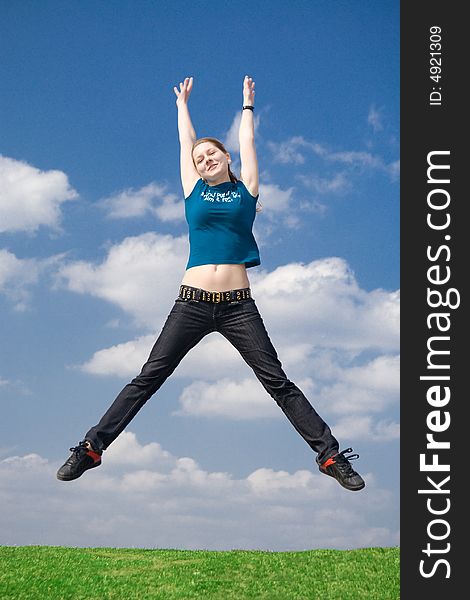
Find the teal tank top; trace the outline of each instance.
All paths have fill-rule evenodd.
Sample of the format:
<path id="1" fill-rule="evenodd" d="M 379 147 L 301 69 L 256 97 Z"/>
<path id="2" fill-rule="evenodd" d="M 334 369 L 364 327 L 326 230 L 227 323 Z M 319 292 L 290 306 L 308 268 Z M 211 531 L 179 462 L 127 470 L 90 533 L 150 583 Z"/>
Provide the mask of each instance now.
<path id="1" fill-rule="evenodd" d="M 211 187 L 200 178 L 185 202 L 185 214 L 189 229 L 190 254 L 186 268 L 208 264 L 244 264 L 247 268 L 260 265 L 259 249 L 252 232 L 252 228 L 256 212 L 257 197 L 252 196 L 241 180 L 235 183 L 227 182 Z"/>

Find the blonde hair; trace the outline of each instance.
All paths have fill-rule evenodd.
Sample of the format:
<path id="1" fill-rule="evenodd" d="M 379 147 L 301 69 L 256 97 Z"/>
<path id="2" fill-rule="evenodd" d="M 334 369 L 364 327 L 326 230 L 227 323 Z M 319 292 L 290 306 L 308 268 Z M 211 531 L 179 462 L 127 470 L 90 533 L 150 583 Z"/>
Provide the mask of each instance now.
<path id="1" fill-rule="evenodd" d="M 194 149 L 199 145 L 206 142 L 212 143 L 216 147 L 225 154 L 229 154 L 227 150 L 222 142 L 216 138 L 210 137 L 204 137 L 196 140 L 193 145 L 191 153 L 193 163 L 197 170 L 196 164 L 194 160 Z M 228 167 L 228 174 L 231 182 L 235 183 L 239 180 L 232 171 L 229 164 Z M 260 212 L 262 210 L 262 206 L 261 201 L 257 200 L 256 212 Z"/>

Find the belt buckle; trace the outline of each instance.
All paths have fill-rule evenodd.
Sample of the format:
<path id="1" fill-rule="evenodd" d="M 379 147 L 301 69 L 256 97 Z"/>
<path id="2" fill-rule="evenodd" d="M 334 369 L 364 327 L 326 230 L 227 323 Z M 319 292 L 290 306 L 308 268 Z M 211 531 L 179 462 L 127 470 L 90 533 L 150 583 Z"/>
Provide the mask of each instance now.
<path id="1" fill-rule="evenodd" d="M 221 292 L 213 292 L 214 296 L 214 302 L 216 303 L 220 303 L 221 299 Z"/>

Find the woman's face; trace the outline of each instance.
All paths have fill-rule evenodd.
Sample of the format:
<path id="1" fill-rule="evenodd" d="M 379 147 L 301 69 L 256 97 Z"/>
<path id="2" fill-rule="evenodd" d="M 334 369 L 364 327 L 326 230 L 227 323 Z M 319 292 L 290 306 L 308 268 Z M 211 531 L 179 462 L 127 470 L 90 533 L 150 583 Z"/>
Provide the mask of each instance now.
<path id="1" fill-rule="evenodd" d="M 205 180 L 209 182 L 220 182 L 229 180 L 228 170 L 228 166 L 230 162 L 230 156 L 222 151 L 211 142 L 203 142 L 197 145 L 193 152 L 193 158 L 198 174 Z"/>

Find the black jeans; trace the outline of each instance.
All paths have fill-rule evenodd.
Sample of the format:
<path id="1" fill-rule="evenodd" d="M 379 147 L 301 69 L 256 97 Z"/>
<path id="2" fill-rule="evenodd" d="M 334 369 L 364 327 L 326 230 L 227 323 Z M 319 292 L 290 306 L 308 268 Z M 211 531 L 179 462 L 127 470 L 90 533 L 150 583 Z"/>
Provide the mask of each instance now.
<path id="1" fill-rule="evenodd" d="M 161 386 L 172 373 L 183 358 L 204 336 L 214 331 L 221 333 L 239 352 L 266 390 L 277 403 L 297 431 L 317 454 L 317 461 L 322 462 L 338 451 L 338 442 L 333 436 L 328 426 L 317 413 L 299 388 L 287 378 L 266 330 L 254 300 L 248 299 L 226 304 L 217 304 L 178 298 L 175 303 L 150 354 L 139 375 L 124 387 L 97 425 L 90 429 L 85 437 L 99 451 L 105 450 L 124 429 L 146 402 Z"/>

